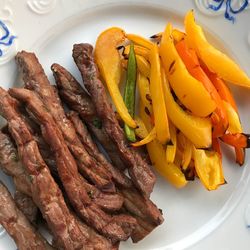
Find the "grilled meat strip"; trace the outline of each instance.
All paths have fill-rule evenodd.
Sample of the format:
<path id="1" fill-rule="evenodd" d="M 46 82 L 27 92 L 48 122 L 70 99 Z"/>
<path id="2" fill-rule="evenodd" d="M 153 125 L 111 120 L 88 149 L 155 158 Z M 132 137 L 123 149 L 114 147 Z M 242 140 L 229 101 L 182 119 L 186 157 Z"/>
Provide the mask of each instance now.
<path id="1" fill-rule="evenodd" d="M 99 73 L 94 61 L 93 52 L 93 47 L 89 44 L 75 44 L 73 50 L 73 57 L 80 71 L 86 88 L 90 94 L 95 105 L 97 112 L 98 116 L 102 119 L 102 123 L 107 133 L 116 145 L 123 160 L 128 163 L 129 168 L 128 169 L 129 174 L 132 180 L 137 187 L 144 195 L 149 196 L 152 192 L 155 181 L 155 176 L 152 171 L 149 165 L 133 147 L 130 147 L 118 122 L 115 116 L 115 114 L 109 102 L 103 85 L 99 78 Z"/>
<path id="2" fill-rule="evenodd" d="M 84 249 L 84 242 L 86 241 L 82 234 L 76 221 L 69 211 L 65 203 L 64 199 L 60 190 L 50 174 L 49 170 L 41 156 L 37 145 L 20 114 L 17 111 L 16 106 L 16 102 L 4 89 L 0 88 L 0 114 L 8 121 L 8 128 L 18 148 L 18 154 L 29 177 L 32 199 L 39 208 L 50 229 L 56 240 L 58 248 L 70 250 L 77 249 Z"/>
<path id="3" fill-rule="evenodd" d="M 122 195 L 124 199 L 124 206 L 128 212 L 132 215 L 137 219 L 138 224 L 136 228 L 133 232 L 131 236 L 132 240 L 136 242 L 142 239 L 149 233 L 157 226 L 163 222 L 163 218 L 161 212 L 155 205 L 152 201 L 147 198 L 143 196 L 133 187 L 127 188 L 121 187 L 117 188 Z M 52 68 L 54 73 L 55 78 L 58 86 L 60 95 L 67 104 L 76 111 L 82 112 L 86 109 L 87 103 L 91 101 L 85 93 L 83 89 L 73 76 L 64 68 L 57 64 L 53 64 Z M 81 124 L 79 120 L 73 121 L 72 117 L 76 118 L 77 117 L 75 113 L 70 113 L 70 118 L 73 123 L 80 138 L 86 135 L 81 128 Z M 68 98 L 72 96 L 71 101 L 64 97 L 63 93 L 67 93 Z M 89 150 L 94 150 L 94 148 L 89 145 Z M 85 138 L 83 139 L 86 141 L 89 139 Z"/>
<path id="4" fill-rule="evenodd" d="M 13 177 L 13 180 L 17 189 L 23 193 L 28 195 L 31 196 L 30 180 L 21 162 L 18 158 L 18 155 L 14 144 L 9 136 L 0 131 L 0 166 L 3 171 L 8 175 Z"/>
<path id="5" fill-rule="evenodd" d="M 44 139 L 50 146 L 55 155 L 56 159 L 58 172 L 68 197 L 71 203 L 79 215 L 90 225 L 98 231 L 115 242 L 128 239 L 136 224 L 136 220 L 130 216 L 122 214 L 120 215 L 110 216 L 100 209 L 89 197 L 86 190 L 82 184 L 81 179 L 78 173 L 76 163 L 67 146 L 64 140 L 61 132 L 57 127 L 54 120 L 41 101 L 34 93 L 26 89 L 10 89 L 9 93 L 20 101 L 25 103 L 28 111 L 39 121 Z"/>
<path id="6" fill-rule="evenodd" d="M 93 157 L 91 157 L 85 149 L 75 132 L 74 128 L 70 121 L 67 118 L 64 111 L 54 87 L 50 83 L 43 69 L 34 53 L 30 53 L 23 51 L 16 54 L 16 61 L 18 66 L 20 70 L 23 74 L 23 78 L 26 88 L 33 90 L 37 93 L 53 117 L 61 131 L 67 144 L 67 145 L 74 156 L 77 159 L 79 170 L 82 174 L 92 182 L 99 188 L 104 191 L 111 192 L 115 192 L 115 187 L 111 179 L 110 174 L 106 171 L 97 163 Z"/>
<path id="7" fill-rule="evenodd" d="M 27 218 L 32 224 L 36 225 L 38 213 L 38 209 L 31 197 L 17 190 L 16 189 L 14 196 L 14 200 L 17 206 L 20 210 Z"/>
<path id="8" fill-rule="evenodd" d="M 58 88 L 59 94 L 63 101 L 65 101 L 71 109 L 77 111 L 83 120 L 87 124 L 88 128 L 102 145 L 110 158 L 113 165 L 122 170 L 126 168 L 123 162 L 119 156 L 118 151 L 115 145 L 111 139 L 110 139 L 105 130 L 102 126 L 100 118 L 96 115 L 96 110 L 90 97 L 83 89 L 74 77 L 64 68 L 58 64 L 52 64 L 51 68 Z"/>
<path id="9" fill-rule="evenodd" d="M 14 240 L 19 250 L 51 250 L 53 249 L 39 233 L 35 229 L 29 222 L 22 212 L 17 208 L 15 203 L 9 192 L 2 182 L 0 182 L 0 223 Z"/>
<path id="10" fill-rule="evenodd" d="M 132 186 L 132 182 L 131 181 L 124 173 L 113 167 L 99 150 L 97 146 L 93 141 L 85 125 L 79 117 L 77 113 L 73 111 L 72 111 L 67 114 L 68 117 L 71 121 L 74 126 L 77 133 L 80 139 L 89 153 L 90 154 L 108 171 L 111 173 L 114 182 L 120 186 L 123 187 L 128 188 Z"/>

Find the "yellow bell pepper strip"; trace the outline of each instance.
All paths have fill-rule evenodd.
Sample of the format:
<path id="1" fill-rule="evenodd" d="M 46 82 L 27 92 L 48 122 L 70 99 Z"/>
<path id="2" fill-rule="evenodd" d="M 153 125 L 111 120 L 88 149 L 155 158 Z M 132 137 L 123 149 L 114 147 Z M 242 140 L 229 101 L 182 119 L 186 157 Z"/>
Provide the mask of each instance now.
<path id="1" fill-rule="evenodd" d="M 232 94 L 229 89 L 221 78 L 218 77 L 217 74 L 213 73 L 202 63 L 201 66 L 204 71 L 209 78 L 211 82 L 212 82 L 221 98 L 223 100 L 229 103 L 234 109 L 238 114 L 238 109 L 235 101 Z"/>
<path id="2" fill-rule="evenodd" d="M 212 113 L 215 109 L 216 105 L 214 101 L 210 95 L 201 82 L 194 78 L 188 71 L 186 67 L 175 48 L 172 35 L 172 28 L 171 24 L 168 24 L 163 34 L 162 39 L 160 45 L 160 53 L 161 59 L 166 73 L 171 86 L 176 95 L 182 104 L 194 114 L 201 117 L 205 117 Z"/>
<path id="3" fill-rule="evenodd" d="M 142 139 L 146 137 L 148 134 L 148 132 L 144 123 L 140 117 L 136 116 L 135 119 L 137 126 L 135 130 L 136 136 Z"/>
<path id="4" fill-rule="evenodd" d="M 209 118 L 201 118 L 187 113 L 175 102 L 174 98 L 171 93 L 170 88 L 167 81 L 163 69 L 162 71 L 162 77 L 163 87 L 165 98 L 166 106 L 169 118 L 174 125 L 194 144 L 197 148 L 210 148 L 212 141 L 212 127 L 211 122 Z"/>
<path id="5" fill-rule="evenodd" d="M 156 131 L 155 127 L 154 127 L 147 136 L 140 141 L 130 144 L 135 147 L 143 146 L 143 145 L 147 144 L 152 141 L 156 139 Z"/>
<path id="6" fill-rule="evenodd" d="M 146 48 L 139 45 L 136 45 L 135 43 L 134 48 L 136 55 L 138 55 L 142 56 L 147 60 L 149 60 L 149 49 Z M 123 50 L 122 55 L 125 57 L 127 57 L 129 53 L 130 46 L 128 44 L 127 46 L 123 47 L 125 46 L 122 46 Z"/>
<path id="7" fill-rule="evenodd" d="M 180 188 L 184 187 L 187 183 L 187 182 L 184 175 L 178 166 L 177 166 L 173 163 L 168 163 L 166 162 L 166 158 L 165 149 L 163 145 L 156 140 L 154 140 L 149 143 L 146 146 L 152 163 L 161 176 L 162 176 L 173 185 L 178 188 Z M 144 123 L 147 129 L 150 130 L 152 129 L 150 118 L 145 111 L 145 107 L 141 101 L 140 106 L 140 116 Z"/>
<path id="8" fill-rule="evenodd" d="M 173 145 L 167 145 L 166 150 L 166 158 L 167 162 L 173 163 L 175 158 L 177 146 L 177 142 L 176 129 L 174 125 L 169 121 L 169 125 L 170 137 L 172 144 Z"/>
<path id="9" fill-rule="evenodd" d="M 229 125 L 227 131 L 232 134 L 238 133 L 242 133 L 243 132 L 239 117 L 237 113 L 234 109 L 228 102 L 224 101 L 223 102 L 224 106 L 227 112 L 227 114 Z"/>
<path id="10" fill-rule="evenodd" d="M 221 78 L 234 84 L 250 88 L 250 79 L 240 67 L 231 59 L 226 55 L 218 50 L 214 47 L 207 41 L 205 36 L 201 27 L 195 23 L 193 11 L 187 13 L 185 20 L 185 28 L 187 36 L 187 40 L 190 47 L 194 48 L 198 55 L 201 60 L 205 63 L 209 70 L 217 74 Z"/>
<path id="11" fill-rule="evenodd" d="M 192 158 L 193 146 L 193 145 L 190 141 L 190 140 L 186 138 L 182 132 L 179 132 L 177 136 L 177 142 L 178 146 L 182 149 L 181 162 L 181 166 L 183 170 L 186 170 L 188 167 Z"/>
<path id="12" fill-rule="evenodd" d="M 173 29 L 172 34 L 172 36 L 174 40 L 174 42 L 178 42 L 185 38 L 186 34 L 183 32 L 177 29 Z M 161 32 L 158 33 L 150 37 L 151 38 L 156 40 L 159 41 L 161 40 L 162 36 L 163 33 Z"/>
<path id="13" fill-rule="evenodd" d="M 195 168 L 196 172 L 202 183 L 206 188 L 208 190 L 214 190 L 218 188 L 218 186 L 224 184 L 225 182 L 223 174 L 221 158 L 217 152 L 204 150 L 200 149 L 194 149 L 194 156 Z"/>
<path id="14" fill-rule="evenodd" d="M 138 55 L 136 55 L 136 59 L 139 72 L 148 78 L 150 78 L 150 65 L 148 61 L 142 56 Z"/>
<path id="15" fill-rule="evenodd" d="M 124 102 L 121 94 L 118 85 L 121 79 L 121 59 L 118 51 L 116 47 L 125 40 L 125 34 L 123 30 L 119 28 L 115 27 L 108 29 L 101 33 L 98 38 L 96 43 L 95 50 L 95 60 L 100 71 L 101 76 L 105 81 L 109 92 L 116 108 L 123 121 L 132 128 L 137 127 L 135 122 L 129 113 L 127 108 Z"/>
<path id="16" fill-rule="evenodd" d="M 125 104 L 128 109 L 129 113 L 132 117 L 134 117 L 135 109 L 135 96 L 136 84 L 137 68 L 137 64 L 133 45 L 132 43 L 131 46 L 129 54 L 127 69 L 127 77 L 124 94 L 124 100 Z M 135 133 L 134 129 L 130 127 L 125 123 L 124 126 L 124 131 L 127 139 L 131 142 L 135 142 L 136 140 Z"/>
<path id="17" fill-rule="evenodd" d="M 138 45 L 146 48 L 150 50 L 151 48 L 154 44 L 155 43 L 153 43 L 149 40 L 145 39 L 145 38 L 135 34 L 126 34 L 127 39 L 134 43 Z"/>
<path id="18" fill-rule="evenodd" d="M 149 80 L 143 75 L 139 72 L 137 75 L 137 84 L 141 100 L 142 101 L 144 106 L 147 111 L 146 112 L 151 116 L 153 116 L 152 99 L 150 91 L 149 82 Z"/>
<path id="19" fill-rule="evenodd" d="M 227 113 L 224 106 L 220 96 L 217 91 L 213 84 L 205 73 L 201 67 L 200 63 L 195 51 L 193 49 L 189 48 L 188 47 L 186 41 L 183 39 L 175 45 L 176 49 L 178 53 L 185 65 L 189 73 L 195 78 L 201 82 L 206 89 L 210 94 L 216 105 L 216 110 L 212 113 L 211 118 L 213 126 L 213 137 L 219 137 L 224 134 L 228 127 L 228 120 Z"/>
<path id="20" fill-rule="evenodd" d="M 154 118 L 157 136 L 157 139 L 163 144 L 167 143 L 169 141 L 170 137 L 169 127 L 166 107 L 165 103 L 162 83 L 161 72 L 160 58 L 159 55 L 158 47 L 155 43 L 153 45 L 150 52 L 150 61 L 151 65 L 150 76 L 150 91 L 152 99 Z"/>

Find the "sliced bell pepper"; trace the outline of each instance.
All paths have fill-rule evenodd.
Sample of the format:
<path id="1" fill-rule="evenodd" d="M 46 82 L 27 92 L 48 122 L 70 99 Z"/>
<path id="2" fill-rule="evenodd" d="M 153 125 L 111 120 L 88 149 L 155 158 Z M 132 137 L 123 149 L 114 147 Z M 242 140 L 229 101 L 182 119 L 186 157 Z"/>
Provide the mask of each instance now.
<path id="1" fill-rule="evenodd" d="M 146 39 L 145 38 L 135 34 L 126 34 L 127 39 L 138 45 L 139 45 L 148 49 L 152 49 L 150 48 L 152 47 L 154 43 L 153 43 L 150 41 Z"/>
<path id="2" fill-rule="evenodd" d="M 133 45 L 132 43 L 131 46 L 129 54 L 127 69 L 127 76 L 125 88 L 124 93 L 124 101 L 129 113 L 132 117 L 134 117 L 135 109 L 135 96 L 136 86 L 137 66 L 136 58 Z M 135 130 L 125 123 L 124 126 L 124 131 L 127 139 L 131 142 L 135 142 L 136 140 L 135 134 Z"/>
<path id="3" fill-rule="evenodd" d="M 200 63 L 195 51 L 187 46 L 186 40 L 184 39 L 183 39 L 175 45 L 177 51 L 179 55 L 183 61 L 189 73 L 195 78 L 201 82 L 206 89 L 210 94 L 216 105 L 216 108 L 211 117 L 212 122 L 213 126 L 213 137 L 218 137 L 224 134 L 228 127 L 228 120 L 227 113 L 224 106 L 220 96 L 217 91 L 213 84 L 205 73 L 201 67 Z"/>
<path id="4" fill-rule="evenodd" d="M 160 58 L 159 55 L 158 46 L 154 43 L 150 51 L 150 61 L 151 65 L 150 78 L 150 91 L 152 99 L 154 118 L 157 136 L 157 139 L 163 144 L 164 144 L 169 141 L 170 137 L 169 127 L 166 107 L 165 103 L 162 83 L 161 72 Z"/>
<path id="5" fill-rule="evenodd" d="M 225 183 L 222 167 L 222 164 L 221 159 L 218 153 L 213 151 L 209 151 L 200 149 L 194 149 L 194 156 L 195 168 L 196 172 L 202 183 L 209 191 L 217 189 L 219 185 L 221 185 Z"/>
<path id="6" fill-rule="evenodd" d="M 241 167 L 244 163 L 245 161 L 245 148 L 237 148 L 236 146 L 235 151 L 235 155 L 236 163 L 238 163 Z"/>
<path id="7" fill-rule="evenodd" d="M 172 145 L 167 145 L 166 150 L 166 161 L 172 163 L 173 163 L 175 158 L 177 146 L 177 139 L 176 132 L 177 132 L 175 127 L 170 121 L 169 123 L 170 139 L 171 139 Z"/>
<path id="8" fill-rule="evenodd" d="M 202 118 L 186 113 L 175 101 L 172 95 L 165 75 L 164 70 L 162 70 L 162 74 L 163 89 L 165 97 L 166 106 L 169 118 L 172 122 L 197 148 L 210 148 L 212 141 L 212 127 L 211 122 L 209 118 Z"/>
<path id="9" fill-rule="evenodd" d="M 215 87 L 222 100 L 223 100 L 229 103 L 234 109 L 238 114 L 238 111 L 235 100 L 234 99 L 232 94 L 229 89 L 221 78 L 218 77 L 217 74 L 211 72 L 204 64 L 201 64 L 201 65 L 206 74 L 209 78 Z"/>
<path id="10" fill-rule="evenodd" d="M 182 104 L 194 114 L 201 117 L 205 117 L 212 113 L 215 109 L 216 105 L 214 101 L 210 95 L 201 82 L 194 78 L 187 70 L 174 45 L 172 34 L 172 28 L 171 24 L 168 24 L 163 34 L 160 45 L 160 54 L 163 65 L 169 81 L 172 88 L 178 98 Z"/>
<path id="11" fill-rule="evenodd" d="M 226 55 L 218 50 L 214 47 L 207 41 L 205 36 L 201 27 L 195 23 L 193 11 L 187 13 L 185 20 L 185 28 L 187 36 L 187 40 L 190 47 L 194 48 L 198 55 L 201 60 L 205 63 L 209 70 L 217 74 L 221 78 L 234 84 L 250 88 L 250 79 L 240 67 L 231 59 Z"/>
<path id="12" fill-rule="evenodd" d="M 136 55 L 138 55 L 142 56 L 147 60 L 149 60 L 149 49 L 146 48 L 139 45 L 136 45 L 135 43 L 134 48 Z M 126 47 L 125 45 L 123 52 L 121 53 L 125 56 L 128 56 L 130 48 L 130 46 L 128 45 Z"/>
<path id="13" fill-rule="evenodd" d="M 178 188 L 182 188 L 183 187 L 187 184 L 187 180 L 186 180 L 184 175 L 178 166 L 177 166 L 173 163 L 168 163 L 166 162 L 166 158 L 165 149 L 163 145 L 156 140 L 152 141 L 146 145 L 148 153 L 152 163 L 161 176 L 162 176 L 173 185 Z M 145 107 L 141 101 L 140 106 L 140 116 L 148 130 L 152 129 L 150 118 L 145 112 Z"/>
<path id="14" fill-rule="evenodd" d="M 215 137 L 213 137 L 212 140 L 212 149 L 216 152 L 217 152 L 220 157 L 221 159 L 222 157 L 222 153 L 220 145 L 219 138 Z"/>
<path id="15" fill-rule="evenodd" d="M 142 139 L 146 137 L 148 134 L 148 132 L 144 123 L 140 117 L 136 116 L 135 119 L 135 120 L 137 124 L 137 126 L 135 130 L 136 136 Z"/>
<path id="16" fill-rule="evenodd" d="M 231 134 L 227 133 L 229 134 L 226 134 L 221 137 L 222 141 L 229 145 L 230 145 L 237 148 L 249 148 L 250 146 L 250 135 L 244 134 L 243 133 Z"/>
<path id="17" fill-rule="evenodd" d="M 109 29 L 108 29 L 101 33 L 98 38 L 96 43 L 95 50 L 95 60 L 100 71 L 101 76 L 102 76 L 106 83 L 108 90 L 116 108 L 123 121 L 130 127 L 135 128 L 136 124 L 135 122 L 129 113 L 127 108 L 124 102 L 121 94 L 118 85 L 121 79 L 121 59 L 118 51 L 116 47 L 125 40 L 125 34 L 123 30 L 119 28 L 114 27 Z"/>
<path id="18" fill-rule="evenodd" d="M 143 145 L 147 144 L 152 141 L 156 139 L 156 130 L 154 126 L 153 129 L 149 132 L 147 136 L 140 141 L 130 144 L 135 147 L 143 146 Z"/>
<path id="19" fill-rule="evenodd" d="M 136 55 L 136 59 L 139 72 L 148 78 L 150 78 L 150 65 L 148 61 L 142 56 L 138 55 Z"/>
<path id="20" fill-rule="evenodd" d="M 180 31 L 181 30 L 175 29 L 173 29 L 172 34 L 173 38 L 175 43 L 179 42 L 185 38 L 186 34 L 185 33 Z"/>

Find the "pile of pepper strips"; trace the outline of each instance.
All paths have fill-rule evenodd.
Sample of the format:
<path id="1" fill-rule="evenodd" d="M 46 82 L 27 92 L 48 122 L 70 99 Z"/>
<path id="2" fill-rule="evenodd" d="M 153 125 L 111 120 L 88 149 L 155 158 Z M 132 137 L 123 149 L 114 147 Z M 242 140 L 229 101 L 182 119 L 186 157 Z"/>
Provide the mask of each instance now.
<path id="1" fill-rule="evenodd" d="M 176 187 L 182 187 L 197 176 L 208 190 L 214 190 L 225 183 L 222 166 L 222 153 L 220 147 L 221 142 L 225 143 L 234 148 L 236 161 L 240 165 L 244 165 L 245 151 L 249 143 L 248 135 L 243 134 L 238 111 L 232 94 L 224 81 L 250 88 L 250 80 L 234 61 L 211 45 L 206 39 L 202 29 L 195 21 L 193 11 L 189 11 L 185 18 L 185 33 L 173 28 L 169 22 L 164 31 L 153 36 L 149 40 L 134 34 L 126 34 L 122 29 L 113 27 L 102 32 L 97 39 L 95 50 L 95 59 L 117 111 L 124 123 L 124 131 L 127 138 L 134 147 L 145 145 L 153 164 L 160 174 Z M 135 116 L 135 91 L 137 85 L 140 94 L 139 115 Z M 120 91 L 120 84 L 124 67 L 126 71 L 127 78 L 123 97 Z"/>

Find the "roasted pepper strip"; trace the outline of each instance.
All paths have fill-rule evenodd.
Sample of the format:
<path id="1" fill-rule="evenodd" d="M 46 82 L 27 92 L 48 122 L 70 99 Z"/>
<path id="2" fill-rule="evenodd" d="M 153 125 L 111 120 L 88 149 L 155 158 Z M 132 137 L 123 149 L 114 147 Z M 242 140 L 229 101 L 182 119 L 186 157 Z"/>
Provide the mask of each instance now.
<path id="1" fill-rule="evenodd" d="M 130 144 L 135 147 L 143 146 L 143 145 L 147 144 L 152 141 L 156 139 L 156 131 L 155 127 L 154 127 L 147 136 L 140 141 Z"/>
<path id="2" fill-rule="evenodd" d="M 244 164 L 245 160 L 245 148 L 235 148 L 235 157 L 236 163 L 237 163 L 241 166 Z"/>
<path id="3" fill-rule="evenodd" d="M 136 124 L 135 122 L 129 113 L 121 95 L 118 84 L 119 84 L 121 75 L 121 60 L 117 46 L 125 40 L 125 34 L 123 30 L 119 28 L 114 27 L 109 29 L 108 29 L 101 33 L 98 38 L 96 43 L 95 52 L 95 59 L 101 74 L 107 85 L 109 92 L 117 110 L 123 121 L 130 127 L 135 128 Z"/>
<path id="4" fill-rule="evenodd" d="M 138 45 L 139 45 L 148 49 L 152 49 L 150 48 L 155 44 L 150 41 L 138 35 L 134 34 L 126 34 L 127 39 Z"/>
<path id="5" fill-rule="evenodd" d="M 147 61 L 149 58 L 149 49 L 146 48 L 135 44 L 134 46 L 135 54 L 138 55 L 143 56 Z M 122 53 L 125 57 L 128 56 L 130 48 L 130 46 L 128 45 L 126 46 L 125 46 L 123 51 Z"/>
<path id="6" fill-rule="evenodd" d="M 225 182 L 223 174 L 221 158 L 217 152 L 204 150 L 200 149 L 194 149 L 194 155 L 195 169 L 201 181 L 206 188 L 210 191 L 210 190 L 214 190 L 218 188 L 218 186 L 224 184 Z"/>
<path id="7" fill-rule="evenodd" d="M 188 109 L 194 114 L 201 117 L 205 117 L 212 113 L 215 109 L 216 105 L 214 101 L 210 95 L 201 82 L 194 78 L 188 71 L 185 66 L 176 49 L 173 41 L 172 32 L 172 28 L 171 24 L 168 24 L 163 34 L 160 45 L 160 54 L 163 65 L 169 81 L 172 88 L 178 98 L 184 106 Z"/>
<path id="8" fill-rule="evenodd" d="M 250 135 L 238 133 L 239 134 L 226 134 L 221 137 L 222 141 L 229 145 L 230 145 L 237 148 L 249 148 L 250 146 Z"/>
<path id="9" fill-rule="evenodd" d="M 212 142 L 211 137 L 212 139 L 212 128 L 210 119 L 206 118 L 202 118 L 191 115 L 185 112 L 175 101 L 172 95 L 165 75 L 164 70 L 162 70 L 162 77 L 163 87 L 165 98 L 166 106 L 169 118 L 172 122 L 197 148 L 209 148 Z"/>
<path id="10" fill-rule="evenodd" d="M 158 47 L 155 43 L 153 45 L 150 52 L 150 61 L 151 65 L 150 78 L 150 91 L 152 99 L 153 108 L 155 125 L 156 128 L 157 138 L 162 144 L 165 144 L 170 138 L 169 126 L 168 121 L 167 112 L 165 103 L 162 83 L 161 72 L 160 58 L 159 57 Z"/>
<path id="11" fill-rule="evenodd" d="M 217 91 L 213 84 L 203 70 L 200 65 L 199 60 L 194 50 L 188 47 L 185 39 L 183 39 L 175 45 L 178 53 L 181 58 L 183 61 L 189 73 L 195 78 L 201 82 L 206 89 L 210 94 L 216 105 L 216 108 L 211 117 L 212 122 L 213 126 L 213 137 L 219 137 L 224 134 L 228 127 L 228 120 L 227 113 L 224 106 L 220 96 Z"/>
<path id="12" fill-rule="evenodd" d="M 212 138 L 212 149 L 216 152 L 217 152 L 220 157 L 222 158 L 222 153 L 220 145 L 219 138 L 214 138 L 216 137 Z"/>
<path id="13" fill-rule="evenodd" d="M 154 140 L 149 143 L 146 146 L 152 163 L 155 167 L 159 174 L 165 178 L 173 185 L 178 188 L 180 188 L 184 187 L 187 183 L 187 182 L 184 175 L 178 166 L 177 166 L 173 163 L 168 163 L 166 162 L 166 158 L 165 149 L 163 145 L 156 140 Z M 140 116 L 142 119 L 145 125 L 148 130 L 151 130 L 152 128 L 150 117 L 145 111 L 145 107 L 141 101 L 140 106 Z"/>
<path id="14" fill-rule="evenodd" d="M 231 59 L 226 55 L 221 52 L 215 48 L 206 40 L 205 36 L 201 27 L 195 23 L 193 11 L 187 13 L 185 20 L 185 28 L 187 36 L 188 43 L 190 47 L 194 48 L 198 55 L 201 60 L 205 63 L 209 70 L 217 74 L 221 78 L 234 84 L 250 88 L 250 79 L 240 67 Z"/>
<path id="15" fill-rule="evenodd" d="M 148 134 L 148 132 L 144 123 L 141 119 L 142 118 L 136 117 L 135 116 L 135 120 L 137 124 L 137 126 L 135 130 L 136 136 L 142 139 L 145 138 Z"/>
<path id="16" fill-rule="evenodd" d="M 173 163 L 175 158 L 177 146 L 176 127 L 175 129 L 175 126 L 170 122 L 169 121 L 170 138 L 173 145 L 167 145 L 166 150 L 166 161 L 172 163 Z"/>
<path id="17" fill-rule="evenodd" d="M 131 117 L 134 117 L 135 109 L 135 98 L 136 82 L 137 70 L 137 66 L 136 59 L 134 51 L 133 44 L 131 44 L 131 46 L 129 54 L 127 69 L 127 79 L 125 87 L 124 97 L 124 101 L 127 108 Z M 136 140 L 135 133 L 134 129 L 130 127 L 125 123 L 124 128 L 125 134 L 127 138 L 130 142 L 135 142 Z"/>
<path id="18" fill-rule="evenodd" d="M 148 61 L 142 56 L 138 55 L 136 55 L 136 59 L 139 72 L 148 78 L 150 78 L 150 65 Z"/>
<path id="19" fill-rule="evenodd" d="M 185 35 L 187 35 L 183 32 L 177 29 L 173 29 L 172 34 L 172 36 L 174 40 L 174 42 L 178 42 L 185 38 Z M 164 33 L 160 32 L 156 34 L 150 37 L 150 38 L 158 40 L 158 41 L 161 40 L 162 36 L 162 34 Z"/>

